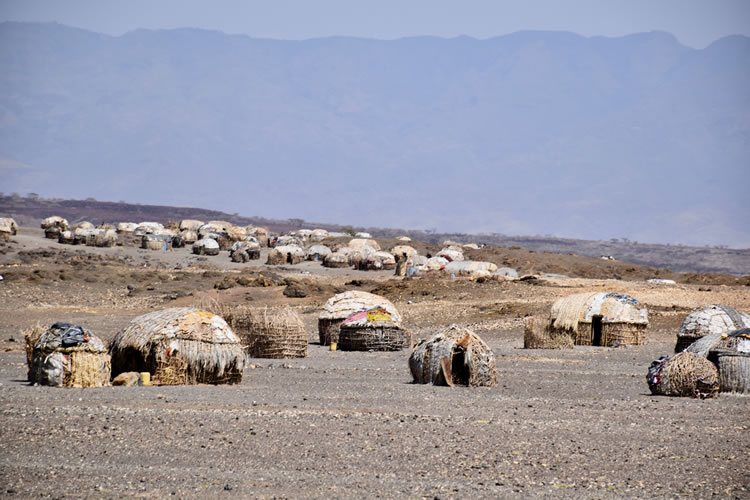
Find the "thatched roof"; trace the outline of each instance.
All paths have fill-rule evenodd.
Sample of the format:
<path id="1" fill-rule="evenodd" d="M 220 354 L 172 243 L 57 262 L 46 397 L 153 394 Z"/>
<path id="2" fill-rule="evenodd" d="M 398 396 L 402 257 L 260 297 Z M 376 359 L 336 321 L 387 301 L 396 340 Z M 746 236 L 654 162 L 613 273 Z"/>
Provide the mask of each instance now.
<path id="1" fill-rule="evenodd" d="M 662 357 L 652 363 L 648 370 L 647 381 L 652 394 L 671 396 L 698 397 L 710 396 L 719 391 L 719 374 L 717 368 L 705 358 L 690 352 L 682 352 L 670 357 Z"/>
<path id="2" fill-rule="evenodd" d="M 308 259 L 315 258 L 315 257 L 320 258 L 324 258 L 332 253 L 331 249 L 327 246 L 317 244 L 319 245 L 313 245 L 309 247 L 306 251 L 306 255 Z"/>
<path id="3" fill-rule="evenodd" d="M 648 317 L 646 308 L 642 307 L 635 298 L 625 295 L 609 292 L 597 292 L 577 294 L 562 298 L 555 302 L 552 306 L 550 316 L 555 328 L 577 331 L 579 322 L 590 323 L 593 317 L 601 315 L 603 323 L 626 323 L 648 325 Z"/>
<path id="4" fill-rule="evenodd" d="M 443 249 L 435 255 L 438 257 L 442 257 L 452 262 L 457 261 L 463 261 L 465 258 L 462 250 L 463 249 L 459 248 L 448 247 Z"/>
<path id="5" fill-rule="evenodd" d="M 453 261 L 444 266 L 444 271 L 449 274 L 453 274 L 461 276 L 477 277 L 482 276 L 491 276 L 497 269 L 497 265 L 491 262 L 475 261 Z"/>
<path id="6" fill-rule="evenodd" d="M 290 245 L 283 245 L 274 247 L 271 251 L 271 253 L 278 253 L 284 255 L 290 254 L 294 257 L 304 258 L 306 254 L 304 250 L 300 246 L 292 244 Z"/>
<path id="7" fill-rule="evenodd" d="M 117 224 L 116 229 L 119 232 L 134 232 L 138 226 L 138 224 L 129 222 L 121 222 Z"/>
<path id="8" fill-rule="evenodd" d="M 183 359 L 199 373 L 210 373 L 212 379 L 220 379 L 229 367 L 238 368 L 241 373 L 244 364 L 244 352 L 239 338 L 232 330 L 223 318 L 210 312 L 193 308 L 170 308 L 145 314 L 132 320 L 130 324 L 113 338 L 110 344 L 110 348 L 113 358 L 134 349 L 147 358 L 155 346 L 166 345 L 175 352 L 179 352 Z"/>
<path id="9" fill-rule="evenodd" d="M 392 303 L 386 298 L 371 293 L 360 291 L 348 291 L 334 296 L 326 302 L 318 319 L 339 320 L 343 320 L 358 312 L 365 311 L 378 307 L 382 307 L 390 315 L 393 322 L 398 325 L 401 321 L 401 317 L 398 311 Z"/>
<path id="10" fill-rule="evenodd" d="M 399 236 L 395 238 L 396 240 L 404 242 L 409 242 L 413 240 L 410 237 L 406 236 Z"/>
<path id="11" fill-rule="evenodd" d="M 711 334 L 725 334 L 737 329 L 750 327 L 750 315 L 725 305 L 713 304 L 693 311 L 684 319 L 677 334 L 678 338 L 683 337 L 700 337 Z"/>
<path id="12" fill-rule="evenodd" d="M 497 381 L 496 367 L 494 353 L 480 337 L 470 330 L 456 325 L 452 325 L 427 340 L 421 340 L 415 347 L 409 359 L 409 366 L 415 383 L 442 385 L 494 386 Z"/>
<path id="13" fill-rule="evenodd" d="M 179 226 L 180 231 L 189 230 L 197 232 L 202 225 L 204 225 L 204 222 L 199 220 L 185 219 L 180 221 Z"/>
<path id="14" fill-rule="evenodd" d="M 350 240 L 347 246 L 353 249 L 361 249 L 364 247 L 368 247 L 377 251 L 382 250 L 376 240 L 368 238 L 355 238 Z"/>
<path id="15" fill-rule="evenodd" d="M 14 219 L 10 218 L 0 218 L 0 232 L 15 234 L 17 231 L 17 224 Z"/>
<path id="16" fill-rule="evenodd" d="M 396 256 L 406 254 L 407 258 L 410 258 L 418 254 L 418 251 L 414 247 L 407 245 L 397 245 L 390 249 L 390 253 Z"/>
<path id="17" fill-rule="evenodd" d="M 196 241 L 193 246 L 196 248 L 214 249 L 217 250 L 219 249 L 219 245 L 214 239 L 208 238 L 203 238 Z"/>
<path id="18" fill-rule="evenodd" d="M 428 259 L 424 265 L 425 270 L 430 271 L 435 271 L 443 269 L 450 261 L 444 257 L 438 256 L 433 256 Z"/>
<path id="19" fill-rule="evenodd" d="M 59 216 L 51 216 L 42 220 L 41 225 L 41 229 L 46 229 L 54 227 L 58 228 L 62 230 L 66 230 L 70 227 L 67 220 Z"/>

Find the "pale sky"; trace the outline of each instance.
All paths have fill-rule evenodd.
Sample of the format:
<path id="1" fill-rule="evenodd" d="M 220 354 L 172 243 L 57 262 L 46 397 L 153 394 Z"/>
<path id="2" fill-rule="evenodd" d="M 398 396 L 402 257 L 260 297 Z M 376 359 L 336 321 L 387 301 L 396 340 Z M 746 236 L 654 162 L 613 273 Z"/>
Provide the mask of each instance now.
<path id="1" fill-rule="evenodd" d="M 750 0 L 453 0 L 211 0 L 0 0 L 0 21 L 54 22 L 113 35 L 119 35 L 138 28 L 161 29 L 193 27 L 263 38 L 302 39 L 339 35 L 386 39 L 423 35 L 446 37 L 466 35 L 478 38 L 487 38 L 523 30 L 548 30 L 569 31 L 585 35 L 619 36 L 639 32 L 658 30 L 672 33 L 685 45 L 702 48 L 719 38 L 732 34 L 750 35 Z"/>

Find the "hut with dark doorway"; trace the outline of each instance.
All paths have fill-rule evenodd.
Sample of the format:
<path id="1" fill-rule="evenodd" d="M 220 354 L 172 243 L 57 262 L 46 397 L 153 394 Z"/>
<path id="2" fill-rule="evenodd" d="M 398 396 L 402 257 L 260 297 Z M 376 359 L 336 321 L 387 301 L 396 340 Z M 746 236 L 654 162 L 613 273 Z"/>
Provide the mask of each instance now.
<path id="1" fill-rule="evenodd" d="M 240 340 L 223 318 L 210 312 L 193 308 L 171 308 L 145 314 L 136 318 L 113 338 L 109 348 L 112 359 L 112 376 L 127 372 L 149 372 L 153 383 L 160 385 L 199 384 L 232 384 L 241 382 L 245 361 L 245 353 Z"/>
<path id="2" fill-rule="evenodd" d="M 198 255 L 216 256 L 220 253 L 220 249 L 219 245 L 216 241 L 211 238 L 202 238 L 195 242 L 192 246 L 192 253 Z"/>
<path id="3" fill-rule="evenodd" d="M 251 260 L 258 260 L 260 257 L 261 248 L 257 241 L 242 240 L 234 243 L 230 249 L 230 259 L 234 262 L 243 263 L 248 262 Z"/>
<path id="4" fill-rule="evenodd" d="M 381 296 L 361 291 L 348 291 L 333 296 L 323 305 L 323 310 L 319 316 L 318 323 L 319 338 L 321 345 L 328 345 L 332 342 L 338 342 L 341 324 L 354 314 L 379 308 L 387 312 L 393 325 L 401 328 L 401 316 L 393 304 L 387 299 Z"/>
<path id="5" fill-rule="evenodd" d="M 642 344 L 645 340 L 645 331 L 648 325 L 648 316 L 647 309 L 641 306 L 635 298 L 622 294 L 610 292 L 598 292 L 577 294 L 559 299 L 552 306 L 549 318 L 551 331 L 566 331 L 575 335 L 575 345 L 613 347 Z"/>
<path id="6" fill-rule="evenodd" d="M 51 216 L 42 220 L 41 227 L 44 231 L 46 239 L 57 239 L 61 233 L 70 229 L 70 226 L 67 220 L 59 216 Z"/>
<path id="7" fill-rule="evenodd" d="M 110 356 L 104 343 L 88 330 L 80 326 L 59 322 L 45 329 L 38 327 L 33 328 L 26 332 L 28 372 L 29 383 L 57 387 L 101 387 L 109 385 L 111 371 Z"/>
<path id="8" fill-rule="evenodd" d="M 750 328 L 750 315 L 725 305 L 713 304 L 695 310 L 686 316 L 681 325 L 677 334 L 677 339 L 674 352 L 681 352 L 693 343 L 707 335 L 716 334 L 720 335 L 729 333 L 735 330 L 743 328 Z"/>
<path id="9" fill-rule="evenodd" d="M 399 351 L 411 346 L 411 337 L 409 332 L 401 327 L 400 321 L 394 321 L 391 313 L 382 306 L 377 306 L 370 309 L 354 313 L 345 319 L 339 326 L 339 333 L 338 348 L 343 351 Z"/>
<path id="10" fill-rule="evenodd" d="M 481 338 L 472 331 L 454 324 L 427 340 L 420 340 L 414 348 L 409 359 L 409 366 L 413 377 L 414 383 L 444 386 L 453 386 L 457 385 L 474 387 L 481 386 L 493 387 L 497 382 L 497 373 L 494 353 Z"/>
<path id="11" fill-rule="evenodd" d="M 300 246 L 294 245 L 283 245 L 274 247 L 269 253 L 266 264 L 271 265 L 282 265 L 286 264 L 293 265 L 298 264 L 304 260 L 305 256 L 305 251 Z"/>

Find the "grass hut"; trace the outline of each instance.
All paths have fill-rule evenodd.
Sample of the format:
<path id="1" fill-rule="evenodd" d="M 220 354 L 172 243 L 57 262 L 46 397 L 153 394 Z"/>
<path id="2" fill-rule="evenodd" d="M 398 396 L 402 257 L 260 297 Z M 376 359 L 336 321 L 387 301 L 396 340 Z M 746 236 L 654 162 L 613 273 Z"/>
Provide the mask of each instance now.
<path id="1" fill-rule="evenodd" d="M 351 239 L 347 245 L 349 248 L 356 249 L 361 249 L 366 246 L 374 251 L 380 251 L 381 248 L 377 241 L 368 236 L 366 237 L 358 237 Z"/>
<path id="2" fill-rule="evenodd" d="M 305 257 L 305 252 L 299 245 L 283 245 L 281 246 L 277 246 L 270 251 L 266 263 L 269 265 L 279 265 L 288 264 L 292 265 L 297 264 L 303 261 Z"/>
<path id="3" fill-rule="evenodd" d="M 135 236 L 142 236 L 148 234 L 157 233 L 164 230 L 165 228 L 163 224 L 156 222 L 140 222 L 133 232 Z"/>
<path id="4" fill-rule="evenodd" d="M 99 247 L 111 247 L 115 246 L 118 242 L 118 237 L 117 232 L 113 229 L 104 229 L 96 232 L 93 237 L 93 242 L 94 246 Z"/>
<path id="5" fill-rule="evenodd" d="M 345 268 L 350 267 L 349 258 L 348 254 L 344 252 L 336 251 L 324 257 L 323 262 L 323 267 L 334 268 Z"/>
<path id="6" fill-rule="evenodd" d="M 339 326 L 339 335 L 338 346 L 343 351 L 399 351 L 407 347 L 411 347 L 411 336 L 407 331 L 401 328 L 400 321 L 394 321 L 391 313 L 381 306 L 377 306 L 373 308 L 355 313 L 346 318 Z"/>
<path id="7" fill-rule="evenodd" d="M 571 331 L 560 329 L 553 329 L 548 319 L 530 316 L 524 319 L 524 348 L 529 349 L 559 349 L 568 348 L 572 349 L 575 343 L 575 334 Z"/>
<path id="8" fill-rule="evenodd" d="M 144 234 L 142 238 L 141 248 L 155 251 L 168 250 L 172 249 L 172 236 L 165 234 Z"/>
<path id="9" fill-rule="evenodd" d="M 241 340 L 249 356 L 256 358 L 299 358 L 306 357 L 307 353 L 308 337 L 302 320 L 298 313 L 289 307 L 277 310 L 255 309 L 240 306 L 222 309 L 221 313 Z"/>
<path id="10" fill-rule="evenodd" d="M 743 328 L 722 336 L 711 348 L 708 354 L 708 360 L 712 362 L 718 367 L 720 392 L 732 392 L 744 394 L 750 394 L 750 328 Z"/>
<path id="11" fill-rule="evenodd" d="M 191 245 L 197 241 L 198 241 L 199 237 L 197 232 L 193 230 L 189 229 L 185 229 L 180 231 L 179 236 L 181 240 L 183 245 Z"/>
<path id="12" fill-rule="evenodd" d="M 16 235 L 18 231 L 18 226 L 14 219 L 10 218 L 0 218 L 0 239 L 7 241 L 11 238 L 9 237 Z"/>
<path id="13" fill-rule="evenodd" d="M 639 304 L 635 298 L 617 293 L 604 292 L 571 295 L 558 300 L 552 306 L 550 314 L 551 329 L 568 331 L 575 335 L 575 345 L 582 345 L 615 347 L 623 345 L 638 345 L 644 342 L 648 319 L 647 310 Z"/>
<path id="14" fill-rule="evenodd" d="M 409 242 L 413 240 L 410 237 L 406 236 L 399 236 L 395 238 L 396 240 L 404 242 Z"/>
<path id="15" fill-rule="evenodd" d="M 322 241 L 330 237 L 328 230 L 317 228 L 311 231 L 310 238 L 313 241 L 318 241 L 316 242 Z"/>
<path id="16" fill-rule="evenodd" d="M 400 256 L 398 255 L 404 256 L 408 259 L 418 255 L 418 251 L 414 247 L 407 245 L 396 245 L 390 249 L 390 253 L 396 256 Z"/>
<path id="17" fill-rule="evenodd" d="M 415 383 L 448 386 L 460 385 L 473 387 L 480 386 L 486 386 L 491 387 L 497 384 L 497 378 L 494 352 L 472 330 L 452 325 L 428 340 L 421 340 L 414 348 L 409 360 L 409 366 Z"/>
<path id="18" fill-rule="evenodd" d="M 236 242 L 235 242 L 230 249 L 230 259 L 234 262 L 239 262 L 243 263 L 248 262 L 251 260 L 256 260 L 260 258 L 260 246 L 257 242 L 245 240 Z"/>
<path id="19" fill-rule="evenodd" d="M 46 239 L 57 239 L 61 233 L 70 229 L 69 222 L 64 218 L 57 216 L 51 216 L 42 220 L 41 227 L 44 231 Z"/>
<path id="20" fill-rule="evenodd" d="M 677 339 L 674 352 L 681 352 L 693 343 L 707 335 L 715 334 L 719 335 L 726 334 L 737 329 L 750 328 L 750 315 L 725 305 L 714 304 L 692 311 L 683 321 L 677 334 Z"/>
<path id="21" fill-rule="evenodd" d="M 671 357 L 663 356 L 650 364 L 647 375 L 647 383 L 652 394 L 671 396 L 694 397 L 709 397 L 719 391 L 719 374 L 715 366 L 704 357 L 690 352 L 681 352 Z"/>
<path id="22" fill-rule="evenodd" d="M 103 342 L 84 328 L 66 323 L 58 322 L 39 335 L 39 329 L 32 329 L 26 334 L 27 342 L 27 361 L 29 365 L 29 383 L 57 387 L 101 387 L 109 385 L 111 369 L 110 357 Z M 28 346 L 33 343 L 30 355 Z"/>
<path id="23" fill-rule="evenodd" d="M 451 246 L 442 249 L 434 256 L 438 257 L 442 257 L 451 262 L 456 262 L 465 260 L 462 247 Z"/>
<path id="24" fill-rule="evenodd" d="M 306 260 L 321 262 L 325 260 L 326 257 L 332 253 L 331 249 L 328 246 L 317 244 L 309 247 L 306 252 Z"/>
<path id="25" fill-rule="evenodd" d="M 210 238 L 202 238 L 195 242 L 192 247 L 192 253 L 197 255 L 201 255 L 214 256 L 219 254 L 220 250 L 219 244 L 214 240 Z"/>
<path id="26" fill-rule="evenodd" d="M 381 270 L 393 270 L 396 266 L 396 259 L 391 253 L 383 251 L 376 251 L 367 255 L 366 255 L 360 260 L 356 262 L 358 269 L 367 271 L 370 270 L 374 271 Z"/>
<path id="27" fill-rule="evenodd" d="M 149 372 L 154 383 L 163 385 L 240 383 L 244 369 L 245 355 L 239 338 L 221 317 L 210 312 L 193 308 L 171 308 L 138 316 L 122 331 L 115 336 L 110 345 L 113 377 L 125 372 Z"/>
<path id="28" fill-rule="evenodd" d="M 197 233 L 201 226 L 202 226 L 206 223 L 204 221 L 188 219 L 184 219 L 179 222 L 179 228 L 180 232 L 188 230 L 192 231 Z"/>
<path id="29" fill-rule="evenodd" d="M 133 233 L 138 226 L 138 224 L 130 222 L 121 222 L 116 225 L 116 230 L 119 234 L 124 233 Z"/>
<path id="30" fill-rule="evenodd" d="M 328 345 L 332 342 L 338 342 L 341 323 L 354 314 L 379 307 L 388 313 L 393 324 L 400 327 L 401 317 L 394 305 L 385 298 L 371 293 L 360 291 L 348 291 L 334 296 L 326 302 L 319 317 L 318 323 L 319 337 L 321 345 Z"/>
<path id="31" fill-rule="evenodd" d="M 453 260 L 447 264 L 443 269 L 446 273 L 452 276 L 458 276 L 467 277 L 471 279 L 476 279 L 482 277 L 487 278 L 492 276 L 497 269 L 497 265 L 491 262 L 475 261 L 465 260 L 467 261 L 459 261 Z"/>
<path id="32" fill-rule="evenodd" d="M 261 227 L 250 226 L 246 226 L 245 228 L 248 235 L 253 236 L 257 239 L 261 247 L 267 247 L 269 240 L 269 233 L 268 229 Z"/>

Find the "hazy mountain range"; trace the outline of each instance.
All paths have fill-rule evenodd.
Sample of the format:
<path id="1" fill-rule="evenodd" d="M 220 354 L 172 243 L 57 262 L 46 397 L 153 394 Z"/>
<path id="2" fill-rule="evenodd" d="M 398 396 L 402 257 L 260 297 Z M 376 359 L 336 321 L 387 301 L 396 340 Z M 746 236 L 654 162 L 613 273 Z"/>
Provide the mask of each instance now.
<path id="1" fill-rule="evenodd" d="M 54 24 L 1 23 L 0 28 L 0 190 L 69 198 L 80 197 L 206 207 L 244 214 L 380 227 L 435 228 L 442 231 L 548 234 L 594 239 L 622 237 L 643 241 L 750 246 L 750 37 L 726 37 L 701 50 L 684 47 L 670 34 L 655 32 L 617 38 L 587 37 L 562 32 L 522 32 L 490 39 L 420 37 L 386 41 L 338 37 L 300 41 L 267 40 L 193 29 L 158 31 L 140 30 L 114 37 Z"/>

